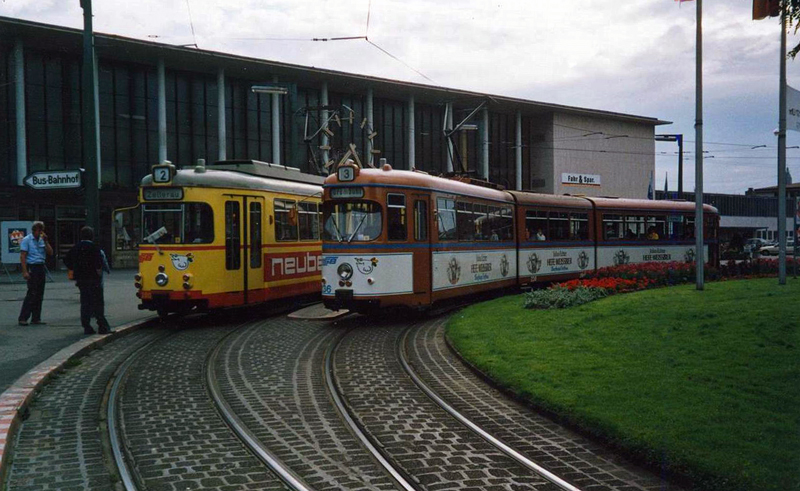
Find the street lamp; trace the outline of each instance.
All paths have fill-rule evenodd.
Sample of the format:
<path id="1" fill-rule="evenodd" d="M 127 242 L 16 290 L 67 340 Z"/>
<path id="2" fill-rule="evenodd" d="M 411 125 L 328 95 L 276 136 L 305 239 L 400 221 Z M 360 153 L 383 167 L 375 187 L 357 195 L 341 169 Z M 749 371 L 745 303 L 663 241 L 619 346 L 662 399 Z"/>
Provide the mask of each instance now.
<path id="1" fill-rule="evenodd" d="M 655 135 L 655 141 L 660 141 L 677 142 L 679 147 L 678 174 L 678 198 L 682 200 L 683 186 L 683 134 L 663 134 L 661 135 Z"/>

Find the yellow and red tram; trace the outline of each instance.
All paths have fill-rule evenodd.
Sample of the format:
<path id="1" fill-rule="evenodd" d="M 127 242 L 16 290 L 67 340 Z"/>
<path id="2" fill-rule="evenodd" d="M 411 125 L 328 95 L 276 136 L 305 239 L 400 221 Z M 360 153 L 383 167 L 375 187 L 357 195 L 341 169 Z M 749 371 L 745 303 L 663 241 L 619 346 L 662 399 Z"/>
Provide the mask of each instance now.
<path id="1" fill-rule="evenodd" d="M 467 179 L 434 177 L 422 172 L 394 170 L 386 163 L 379 169 L 362 169 L 348 161 L 325 181 L 323 194 L 322 297 L 327 308 L 368 311 L 387 306 L 403 306 L 424 309 L 442 300 L 483 291 L 535 282 L 565 280 L 597 268 L 619 264 L 659 261 L 692 261 L 694 257 L 694 204 L 683 202 L 559 196 L 501 190 L 484 182 Z M 718 262 L 717 243 L 718 211 L 706 204 L 705 243 L 706 256 L 713 265 Z"/>
<path id="2" fill-rule="evenodd" d="M 247 305 L 302 295 L 318 295 L 321 269 L 320 204 L 322 177 L 304 174 L 295 169 L 256 161 L 222 161 L 206 166 L 202 162 L 194 168 L 177 170 L 172 164 L 154 165 L 152 173 L 142 180 L 140 194 L 143 239 L 139 247 L 139 272 L 136 277 L 137 296 L 141 299 L 140 309 L 157 311 L 161 314 Z"/>

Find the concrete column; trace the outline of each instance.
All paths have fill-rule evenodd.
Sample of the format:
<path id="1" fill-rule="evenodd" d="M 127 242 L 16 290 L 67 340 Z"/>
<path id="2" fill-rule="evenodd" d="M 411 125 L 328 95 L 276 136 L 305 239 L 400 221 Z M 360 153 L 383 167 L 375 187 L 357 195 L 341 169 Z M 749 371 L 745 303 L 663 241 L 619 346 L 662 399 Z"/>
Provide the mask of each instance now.
<path id="1" fill-rule="evenodd" d="M 453 145 L 452 137 L 447 139 L 447 145 L 448 147 L 446 165 L 447 163 L 447 172 L 452 174 L 453 170 L 454 144 Z M 446 103 L 446 117 L 445 126 L 446 130 L 451 131 L 453 128 L 453 103 Z"/>
<path id="2" fill-rule="evenodd" d="M 489 140 L 490 136 L 489 131 L 489 115 L 488 108 L 484 107 L 482 110 L 482 117 L 481 132 L 480 134 L 482 150 L 480 162 L 480 174 L 483 179 L 488 180 L 489 178 Z"/>
<path id="3" fill-rule="evenodd" d="M 17 40 L 14 47 L 13 53 L 15 80 L 14 78 L 16 106 L 15 110 L 16 128 L 16 180 L 18 186 L 24 186 L 23 179 L 27 174 L 26 130 L 25 95 L 25 82 L 24 59 L 23 45 L 22 41 Z"/>
<path id="4" fill-rule="evenodd" d="M 366 143 L 367 161 L 370 165 L 374 165 L 374 157 L 372 151 L 374 147 L 372 140 L 369 136 L 374 130 L 373 96 L 374 98 L 373 89 L 368 87 L 366 97 L 366 109 L 367 129 L 368 137 Z"/>
<path id="5" fill-rule="evenodd" d="M 413 95 L 410 95 L 408 101 L 408 170 L 415 168 L 415 99 Z"/>
<path id="6" fill-rule="evenodd" d="M 167 127 L 166 104 L 166 85 L 165 64 L 163 59 L 159 59 L 157 66 L 157 75 L 158 97 L 157 103 L 158 109 L 158 164 L 168 160 L 167 153 Z"/>
<path id="7" fill-rule="evenodd" d="M 101 136 L 100 108 L 99 83 L 99 60 L 96 51 L 94 53 L 94 65 L 93 82 L 94 86 L 93 90 L 94 96 L 94 121 L 95 131 L 96 153 L 96 175 L 97 177 L 96 186 L 98 190 L 102 188 L 102 171 Z M 99 200 L 98 202 L 98 214 L 99 212 Z"/>
<path id="8" fill-rule="evenodd" d="M 272 163 L 277 164 L 281 164 L 280 128 L 280 94 L 271 94 L 271 115 L 272 137 Z M 273 76 L 273 82 L 278 83 L 278 78 Z"/>
<path id="9" fill-rule="evenodd" d="M 515 190 L 522 190 L 522 138 L 522 120 L 521 111 L 516 111 L 516 126 L 515 157 L 515 173 L 516 177 Z"/>
<path id="10" fill-rule="evenodd" d="M 330 143 L 329 136 L 326 131 L 328 127 L 327 121 L 329 117 L 329 112 L 324 108 L 321 113 L 321 118 L 324 125 L 324 130 L 323 128 L 321 143 L 324 148 L 322 154 L 322 159 L 323 165 L 327 163 L 330 157 L 330 153 L 327 148 Z M 329 104 L 328 87 L 327 82 L 323 82 L 321 88 L 320 101 L 322 106 L 326 106 Z"/>
<path id="11" fill-rule="evenodd" d="M 226 143 L 226 109 L 225 98 L 226 93 L 224 67 L 218 70 L 217 82 L 218 88 L 218 137 L 219 143 L 218 160 L 227 160 Z"/>

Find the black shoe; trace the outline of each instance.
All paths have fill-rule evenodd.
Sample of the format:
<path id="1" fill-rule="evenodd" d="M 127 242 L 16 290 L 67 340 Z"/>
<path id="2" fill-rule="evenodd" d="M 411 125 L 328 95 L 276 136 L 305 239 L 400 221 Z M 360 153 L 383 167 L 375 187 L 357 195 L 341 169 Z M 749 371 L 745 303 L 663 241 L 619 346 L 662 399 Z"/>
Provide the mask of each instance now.
<path id="1" fill-rule="evenodd" d="M 106 329 L 104 330 L 99 330 L 98 333 L 102 335 L 114 333 L 115 331 L 111 329 Z"/>
<path id="2" fill-rule="evenodd" d="M 34 325 L 46 325 L 47 323 L 43 321 L 39 320 L 34 320 L 36 321 L 31 321 L 31 324 Z"/>
<path id="3" fill-rule="evenodd" d="M 28 321 L 23 320 L 19 320 L 18 323 L 21 326 L 27 326 L 29 324 Z"/>
<path id="4" fill-rule="evenodd" d="M 84 334 L 88 335 L 92 335 L 97 333 L 91 328 L 84 328 Z"/>

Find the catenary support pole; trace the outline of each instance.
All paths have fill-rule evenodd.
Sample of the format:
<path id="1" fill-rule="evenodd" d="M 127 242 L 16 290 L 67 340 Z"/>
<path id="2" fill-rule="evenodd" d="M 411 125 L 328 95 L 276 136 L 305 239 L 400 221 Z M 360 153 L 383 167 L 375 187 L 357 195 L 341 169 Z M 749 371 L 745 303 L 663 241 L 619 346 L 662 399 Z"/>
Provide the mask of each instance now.
<path id="1" fill-rule="evenodd" d="M 451 134 L 451 137 L 447 138 L 447 155 L 446 166 L 448 173 L 452 173 L 454 168 L 453 166 L 454 148 L 453 140 Z M 452 102 L 448 102 L 446 105 L 446 118 L 445 127 L 448 132 L 453 130 L 453 111 L 454 107 Z"/>
<path id="2" fill-rule="evenodd" d="M 16 135 L 16 181 L 17 185 L 22 186 L 27 173 L 26 115 L 25 106 L 25 85 L 24 52 L 22 40 L 17 40 L 15 44 L 13 53 L 15 80 L 14 78 L 16 104 L 15 109 Z"/>
<path id="3" fill-rule="evenodd" d="M 366 142 L 367 161 L 370 165 L 374 165 L 374 153 L 373 155 L 374 144 L 373 139 L 369 137 L 371 133 L 374 133 L 374 96 L 372 87 L 367 89 L 365 105 L 366 105 L 366 121 L 367 119 L 366 130 L 367 135 Z"/>
<path id="4" fill-rule="evenodd" d="M 785 8 L 781 7 L 781 14 L 780 70 L 779 95 L 779 117 L 778 140 L 778 242 L 779 246 L 778 265 L 778 285 L 786 285 L 786 15 Z"/>
<path id="5" fill-rule="evenodd" d="M 702 0 L 696 0 L 697 13 L 696 26 L 696 90 L 695 153 L 696 157 L 695 180 L 695 226 L 696 248 L 696 290 L 704 290 L 704 275 L 705 255 L 703 235 L 703 226 L 704 222 L 703 213 L 703 115 L 702 82 Z"/>
<path id="6" fill-rule="evenodd" d="M 96 65 L 92 20 L 92 7 L 91 0 L 82 0 L 81 4 L 84 11 L 83 54 L 83 68 L 82 75 L 83 89 L 82 106 L 83 128 L 83 154 L 85 170 L 85 200 L 87 212 L 86 223 L 97 231 L 99 223 L 99 159 L 97 105 Z"/>
<path id="7" fill-rule="evenodd" d="M 328 148 L 330 144 L 329 134 L 324 130 L 328 130 L 328 126 L 329 111 L 326 109 L 322 109 L 321 118 L 324 128 L 321 134 L 321 144 L 323 148 L 322 153 L 322 161 L 323 165 L 328 162 L 330 153 Z M 320 101 L 322 106 L 328 106 L 329 102 L 328 84 L 325 80 L 322 84 L 320 92 Z"/>
<path id="8" fill-rule="evenodd" d="M 158 110 L 158 163 L 161 163 L 168 159 L 167 154 L 167 125 L 166 102 L 166 81 L 165 64 L 163 59 L 159 59 L 157 66 L 157 76 L 158 98 L 157 102 Z"/>
<path id="9" fill-rule="evenodd" d="M 515 172 L 516 176 L 515 189 L 519 191 L 523 189 L 522 184 L 522 118 L 521 111 L 516 111 L 516 127 L 515 150 Z"/>

